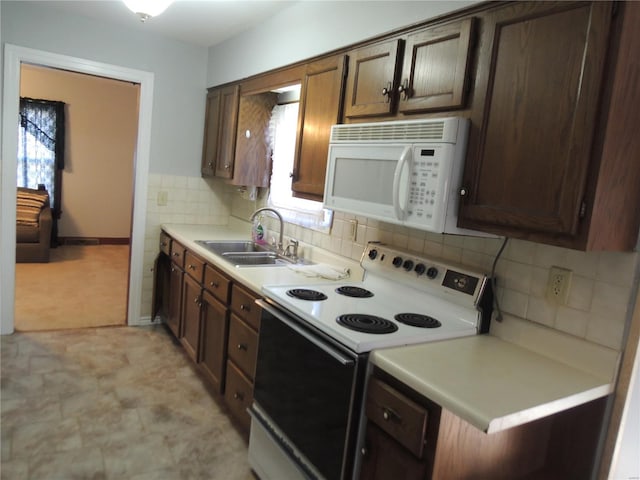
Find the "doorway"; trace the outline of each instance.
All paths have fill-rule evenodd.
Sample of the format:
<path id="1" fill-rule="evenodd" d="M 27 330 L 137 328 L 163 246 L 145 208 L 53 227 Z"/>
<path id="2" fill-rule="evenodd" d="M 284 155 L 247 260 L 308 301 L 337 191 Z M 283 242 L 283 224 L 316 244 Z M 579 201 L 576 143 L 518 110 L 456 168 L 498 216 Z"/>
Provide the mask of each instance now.
<path id="1" fill-rule="evenodd" d="M 54 242 L 58 246 L 50 250 L 50 263 L 18 263 L 16 267 L 15 330 L 26 331 L 120 325 L 126 324 L 127 281 L 129 273 L 129 253 L 135 145 L 137 134 L 139 84 L 63 70 L 21 64 L 20 97 L 64 103 L 65 132 L 63 168 L 60 172 L 60 216 Z M 22 147 L 25 158 L 30 150 Z M 39 174 L 41 170 L 33 169 L 33 174 Z M 32 169 L 24 168 L 28 175 Z"/>
<path id="2" fill-rule="evenodd" d="M 136 144 L 133 209 L 132 219 L 130 264 L 128 281 L 129 291 L 127 302 L 127 325 L 141 324 L 141 306 L 147 185 L 149 161 L 153 94 L 153 73 L 37 50 L 6 44 L 5 49 L 2 161 L 1 177 L 0 226 L 0 244 L 2 248 L 0 280 L 0 334 L 11 334 L 14 330 L 16 215 L 15 209 L 17 132 L 14 119 L 18 117 L 20 88 L 20 68 L 23 63 L 66 70 L 136 83 L 140 83 L 139 112 L 137 124 L 138 132 Z"/>

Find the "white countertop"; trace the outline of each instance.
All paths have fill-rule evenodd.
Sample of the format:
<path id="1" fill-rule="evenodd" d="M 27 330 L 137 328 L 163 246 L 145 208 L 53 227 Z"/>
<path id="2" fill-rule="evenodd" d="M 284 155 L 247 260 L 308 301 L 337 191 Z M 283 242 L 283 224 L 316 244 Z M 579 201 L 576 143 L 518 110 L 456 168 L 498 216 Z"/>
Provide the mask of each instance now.
<path id="1" fill-rule="evenodd" d="M 609 394 L 613 391 L 619 356 L 616 352 L 549 329 L 541 328 L 514 318 L 507 318 L 504 323 L 492 325 L 491 334 L 373 351 L 370 356 L 372 363 L 391 374 L 411 388 L 483 431 L 492 433 L 562 411 Z M 197 244 L 194 240 L 242 240 L 250 238 L 250 223 L 235 220 L 225 226 L 165 224 L 161 228 L 185 246 L 258 294 L 263 285 L 311 284 L 332 281 L 315 277 L 307 277 L 286 267 L 235 267 Z M 350 268 L 352 280 L 360 281 L 364 272 L 358 262 L 301 243 L 303 257 L 318 263 Z"/>
<path id="2" fill-rule="evenodd" d="M 199 225 L 177 224 L 163 224 L 160 228 L 189 249 L 247 287 L 259 294 L 263 285 L 282 284 L 316 284 L 333 281 L 317 277 L 308 277 L 294 271 L 286 266 L 272 266 L 236 267 L 217 256 L 205 248 L 196 243 L 195 240 L 250 240 L 250 223 L 236 220 L 227 225 Z M 300 252 L 303 257 L 314 262 L 344 268 L 350 268 L 350 280 L 358 281 L 362 279 L 363 271 L 358 262 L 331 253 L 324 250 L 301 243 Z"/>
<path id="3" fill-rule="evenodd" d="M 372 363 L 392 375 L 411 388 L 483 431 L 493 433 L 562 411 L 607 395 L 613 391 L 613 380 L 609 377 L 579 369 L 491 335 L 479 335 L 446 341 L 373 351 L 370 356 Z"/>

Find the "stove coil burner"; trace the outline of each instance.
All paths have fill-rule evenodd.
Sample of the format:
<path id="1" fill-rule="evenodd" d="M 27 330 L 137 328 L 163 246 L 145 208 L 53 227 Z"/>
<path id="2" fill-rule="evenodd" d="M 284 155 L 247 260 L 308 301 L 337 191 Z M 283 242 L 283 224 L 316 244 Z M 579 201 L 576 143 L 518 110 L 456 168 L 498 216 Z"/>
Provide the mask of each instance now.
<path id="1" fill-rule="evenodd" d="M 359 332 L 377 334 L 385 334 L 392 333 L 398 330 L 398 326 L 391 321 L 377 316 L 364 314 L 345 314 L 337 317 L 336 319 L 337 323 L 349 329 Z"/>
<path id="2" fill-rule="evenodd" d="M 312 301 L 319 301 L 326 300 L 328 297 L 323 293 L 315 290 L 305 289 L 291 289 L 286 291 L 286 295 L 303 300 Z"/>
<path id="3" fill-rule="evenodd" d="M 412 326 L 416 327 L 425 328 L 437 328 L 441 326 L 441 322 L 434 318 L 429 316 L 420 314 L 412 313 L 401 313 L 394 316 L 395 320 L 401 323 Z"/>
<path id="4" fill-rule="evenodd" d="M 340 286 L 335 291 L 339 294 L 351 297 L 358 298 L 367 298 L 375 296 L 372 292 L 363 288 L 355 286 Z"/>

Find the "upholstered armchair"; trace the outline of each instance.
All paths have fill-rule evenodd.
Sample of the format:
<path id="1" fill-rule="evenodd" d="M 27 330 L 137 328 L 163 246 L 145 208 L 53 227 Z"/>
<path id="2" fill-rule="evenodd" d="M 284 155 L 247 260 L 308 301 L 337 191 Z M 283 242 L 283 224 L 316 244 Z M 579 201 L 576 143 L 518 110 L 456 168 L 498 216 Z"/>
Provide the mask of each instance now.
<path id="1" fill-rule="evenodd" d="M 18 188 L 17 195 L 16 230 L 16 263 L 44 263 L 49 262 L 52 225 L 52 215 L 48 193 L 45 189 L 39 190 L 24 188 Z"/>

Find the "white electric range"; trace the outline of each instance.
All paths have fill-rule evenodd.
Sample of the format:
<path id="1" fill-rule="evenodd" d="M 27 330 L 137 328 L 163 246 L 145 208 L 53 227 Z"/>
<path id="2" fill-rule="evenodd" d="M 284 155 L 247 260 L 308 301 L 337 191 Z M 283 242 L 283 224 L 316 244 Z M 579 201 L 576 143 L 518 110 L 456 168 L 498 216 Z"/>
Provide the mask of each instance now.
<path id="1" fill-rule="evenodd" d="M 373 349 L 434 341 L 482 333 L 488 330 L 487 307 L 482 303 L 486 298 L 487 277 L 483 273 L 421 257 L 380 244 L 371 243 L 366 248 L 360 261 L 366 273 L 362 282 L 340 282 L 305 285 L 267 285 L 262 288 L 264 295 L 356 353 L 368 352 Z"/>
<path id="2" fill-rule="evenodd" d="M 365 274 L 361 282 L 320 282 L 310 285 L 272 285 L 261 288 L 265 298 L 257 301 L 262 311 L 254 384 L 253 402 L 249 410 L 252 418 L 248 461 L 261 480 L 297 479 L 350 480 L 358 477 L 359 461 L 358 451 L 363 440 L 362 415 L 368 370 L 368 357 L 371 350 L 473 335 L 488 331 L 492 301 L 490 283 L 483 273 L 399 250 L 372 242 L 365 248 L 361 261 Z"/>

